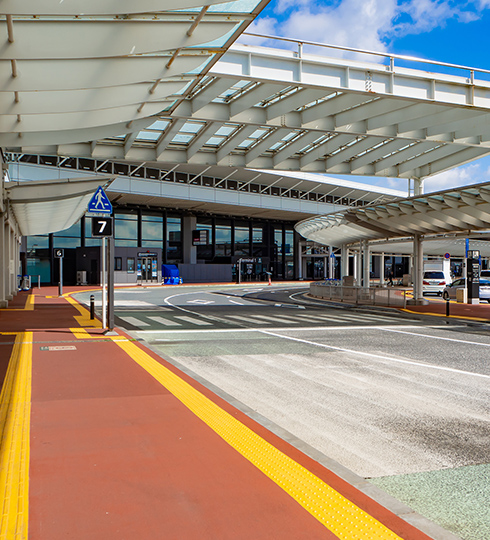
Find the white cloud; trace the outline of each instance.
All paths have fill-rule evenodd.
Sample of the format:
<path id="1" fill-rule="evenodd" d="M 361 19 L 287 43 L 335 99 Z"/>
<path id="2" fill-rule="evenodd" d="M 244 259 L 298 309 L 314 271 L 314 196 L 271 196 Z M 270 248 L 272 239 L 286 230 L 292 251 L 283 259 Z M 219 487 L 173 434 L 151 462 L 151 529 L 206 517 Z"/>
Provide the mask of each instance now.
<path id="1" fill-rule="evenodd" d="M 477 12 L 490 7 L 490 0 L 330 0 L 273 0 L 271 6 L 273 17 L 258 18 L 252 26 L 251 31 L 350 47 L 375 50 L 381 52 L 386 51 L 387 43 L 393 38 L 430 31 L 435 28 L 444 26 L 449 19 L 456 19 L 462 22 L 468 22 L 478 17 Z"/>
<path id="2" fill-rule="evenodd" d="M 429 192 L 438 191 L 462 186 L 475 184 L 483 182 L 490 182 L 490 168 L 488 165 L 488 159 L 483 159 L 479 162 L 474 163 L 456 168 L 427 178 L 424 183 L 424 191 Z"/>

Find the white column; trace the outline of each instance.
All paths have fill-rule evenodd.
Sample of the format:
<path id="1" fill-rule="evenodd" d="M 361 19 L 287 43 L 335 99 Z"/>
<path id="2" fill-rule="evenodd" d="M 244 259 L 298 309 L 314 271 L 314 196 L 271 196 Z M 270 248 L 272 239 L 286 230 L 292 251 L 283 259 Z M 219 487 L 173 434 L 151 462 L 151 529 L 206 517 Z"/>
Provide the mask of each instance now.
<path id="1" fill-rule="evenodd" d="M 420 304 L 426 303 L 423 297 L 423 246 L 421 238 L 419 234 L 415 234 L 413 243 L 414 245 L 414 255 L 413 290 L 414 302 Z"/>
<path id="2" fill-rule="evenodd" d="M 385 270 L 384 255 L 384 251 L 380 256 L 380 286 L 384 286 L 385 276 Z"/>
<path id="3" fill-rule="evenodd" d="M 299 242 L 298 247 L 298 252 L 297 250 L 298 256 L 298 278 L 299 280 L 303 280 L 303 254 L 304 244 L 303 242 Z"/>
<path id="4" fill-rule="evenodd" d="M 414 196 L 418 196 L 423 194 L 424 192 L 424 180 L 419 178 L 415 178 L 413 179 L 414 185 Z"/>
<path id="5" fill-rule="evenodd" d="M 328 259 L 329 258 L 325 257 L 323 259 L 323 276 L 324 280 L 328 278 L 329 277 L 328 266 Z"/>
<path id="6" fill-rule="evenodd" d="M 363 252 L 363 288 L 369 288 L 370 282 L 371 257 L 370 251 L 370 247 L 368 241 L 363 242 L 364 247 Z"/>
<path id="7" fill-rule="evenodd" d="M 196 217 L 192 216 L 185 216 L 182 221 L 183 235 L 183 260 L 184 264 L 197 264 L 197 247 L 192 245 L 192 231 L 196 229 L 196 225 L 197 221 Z"/>
<path id="8" fill-rule="evenodd" d="M 334 277 L 334 273 L 335 269 L 334 265 L 335 261 L 335 258 L 332 257 L 333 253 L 333 246 L 329 246 L 329 255 L 328 260 L 329 274 L 329 278 L 333 279 Z"/>
<path id="9" fill-rule="evenodd" d="M 0 217 L 0 308 L 6 308 L 8 303 L 6 298 L 7 294 L 6 292 L 9 270 L 8 271 L 9 263 L 7 255 L 6 243 L 7 241 L 5 227 L 6 229 L 5 219 L 2 214 Z"/>
<path id="10" fill-rule="evenodd" d="M 344 244 L 341 248 L 341 277 L 349 275 L 349 250 Z"/>
<path id="11" fill-rule="evenodd" d="M 357 286 L 361 286 L 362 282 L 362 263 L 363 247 L 363 243 L 361 240 L 359 243 L 359 249 L 355 263 L 356 274 L 355 278 Z"/>
<path id="12" fill-rule="evenodd" d="M 17 291 L 17 277 L 15 265 L 15 259 L 14 252 L 15 248 L 14 243 L 15 240 L 14 233 L 10 225 L 9 224 L 8 230 L 9 242 L 8 262 L 9 260 L 9 285 L 7 293 L 7 299 L 11 300 Z"/>

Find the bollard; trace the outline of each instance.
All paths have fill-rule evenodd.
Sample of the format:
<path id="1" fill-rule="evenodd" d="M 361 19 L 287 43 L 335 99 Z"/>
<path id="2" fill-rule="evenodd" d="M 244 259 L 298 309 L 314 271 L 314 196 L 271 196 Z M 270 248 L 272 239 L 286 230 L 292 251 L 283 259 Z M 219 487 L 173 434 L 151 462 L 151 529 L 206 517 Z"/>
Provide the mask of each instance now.
<path id="1" fill-rule="evenodd" d="M 449 302 L 449 298 L 446 298 L 446 317 L 449 317 L 450 313 Z"/>
<path id="2" fill-rule="evenodd" d="M 95 317 L 95 300 L 94 295 L 91 295 L 90 298 L 90 318 L 92 321 Z"/>

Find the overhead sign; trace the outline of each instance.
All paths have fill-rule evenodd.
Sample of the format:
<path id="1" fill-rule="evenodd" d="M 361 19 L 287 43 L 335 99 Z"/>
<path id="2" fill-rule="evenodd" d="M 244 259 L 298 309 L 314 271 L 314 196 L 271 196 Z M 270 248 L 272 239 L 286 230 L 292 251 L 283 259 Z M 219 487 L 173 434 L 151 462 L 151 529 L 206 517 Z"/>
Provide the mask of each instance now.
<path id="1" fill-rule="evenodd" d="M 113 217 L 92 217 L 92 237 L 111 237 L 113 234 Z"/>
<path id="2" fill-rule="evenodd" d="M 192 233 L 192 245 L 196 246 L 201 245 L 208 245 L 209 243 L 209 230 L 193 230 Z"/>
<path id="3" fill-rule="evenodd" d="M 101 186 L 99 187 L 91 199 L 88 205 L 88 211 L 89 215 L 97 215 L 108 216 L 112 214 L 113 208 L 111 203 Z"/>
<path id="4" fill-rule="evenodd" d="M 57 258 L 63 258 L 64 256 L 64 249 L 60 249 L 56 248 L 55 250 L 54 248 L 54 257 Z"/>

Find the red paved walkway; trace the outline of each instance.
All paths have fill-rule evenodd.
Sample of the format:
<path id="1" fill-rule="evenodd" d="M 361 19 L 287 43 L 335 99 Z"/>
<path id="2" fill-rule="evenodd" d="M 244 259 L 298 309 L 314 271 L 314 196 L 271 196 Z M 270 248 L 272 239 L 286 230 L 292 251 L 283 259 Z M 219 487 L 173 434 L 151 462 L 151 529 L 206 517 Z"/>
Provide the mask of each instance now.
<path id="1" fill-rule="evenodd" d="M 400 538 L 422 540 L 427 536 L 249 418 L 141 345 L 128 340 L 118 343 L 104 336 L 98 328 L 75 335 L 71 328 L 80 328 L 80 312 L 64 298 L 55 298 L 56 290 L 47 288 L 36 292 L 34 309 L 28 309 L 27 294 L 21 292 L 9 310 L 0 310 L 0 375 L 4 376 L 13 345 L 14 332 L 32 331 L 32 405 L 30 413 L 28 508 L 21 502 L 15 518 L 19 528 L 22 515 L 28 520 L 29 538 L 33 540 L 82 539 L 177 539 L 247 539 Z M 215 418 L 206 420 L 206 409 L 224 420 L 223 429 L 215 426 Z M 4 510 L 3 521 L 9 521 L 9 512 Z M 14 482 L 14 493 L 23 491 Z M 10 462 L 23 452 L 10 455 Z M 295 474 L 300 483 L 293 486 Z"/>

